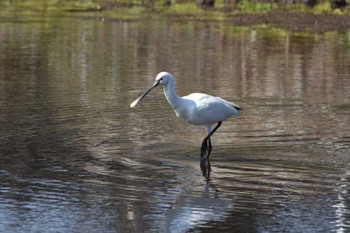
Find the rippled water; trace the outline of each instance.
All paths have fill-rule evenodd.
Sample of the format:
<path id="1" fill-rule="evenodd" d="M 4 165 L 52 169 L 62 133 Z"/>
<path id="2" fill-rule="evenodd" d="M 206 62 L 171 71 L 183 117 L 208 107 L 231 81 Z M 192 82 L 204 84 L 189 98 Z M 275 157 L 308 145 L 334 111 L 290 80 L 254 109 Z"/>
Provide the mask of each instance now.
<path id="1" fill-rule="evenodd" d="M 111 20 L 99 21 L 92 17 L 67 16 L 63 17 L 50 17 L 41 15 L 18 21 L 1 14 L 0 41 L 0 232 L 205 232 L 209 231 L 222 232 L 346 232 L 350 230 L 349 200 L 349 154 L 350 136 L 348 128 L 350 122 L 349 33 L 317 35 L 302 35 L 264 28 L 236 29 L 225 23 L 187 22 L 173 20 L 125 21 Z M 152 92 L 133 110 L 128 106 L 143 90 L 151 85 L 156 74 L 163 69 L 173 73 L 177 80 L 177 93 L 183 95 L 193 92 L 204 92 L 224 97 L 242 106 L 242 116 L 226 121 L 213 137 L 212 163 L 201 168 L 199 160 L 199 148 L 205 132 L 202 128 L 188 125 L 179 120 L 168 105 L 160 89 Z"/>

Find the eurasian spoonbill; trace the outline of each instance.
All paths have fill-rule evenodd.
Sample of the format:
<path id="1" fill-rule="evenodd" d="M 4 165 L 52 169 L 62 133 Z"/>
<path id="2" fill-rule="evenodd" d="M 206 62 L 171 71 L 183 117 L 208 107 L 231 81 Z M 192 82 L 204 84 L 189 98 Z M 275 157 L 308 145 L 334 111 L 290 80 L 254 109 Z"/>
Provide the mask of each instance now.
<path id="1" fill-rule="evenodd" d="M 178 117 L 193 125 L 201 125 L 205 127 L 207 135 L 202 142 L 201 149 L 201 156 L 202 160 L 206 158 L 208 159 L 212 149 L 211 139 L 210 138 L 221 125 L 223 121 L 232 116 L 238 116 L 241 109 L 237 104 L 227 101 L 221 98 L 201 93 L 195 93 L 182 97 L 178 96 L 175 91 L 175 86 L 176 80 L 169 72 L 160 72 L 155 79 L 155 83 L 143 94 L 130 104 L 131 109 L 132 108 L 137 105 L 139 101 L 143 99 L 149 92 L 160 84 L 163 86 L 164 94 L 166 98 Z M 217 124 L 212 131 L 212 124 L 217 123 Z"/>

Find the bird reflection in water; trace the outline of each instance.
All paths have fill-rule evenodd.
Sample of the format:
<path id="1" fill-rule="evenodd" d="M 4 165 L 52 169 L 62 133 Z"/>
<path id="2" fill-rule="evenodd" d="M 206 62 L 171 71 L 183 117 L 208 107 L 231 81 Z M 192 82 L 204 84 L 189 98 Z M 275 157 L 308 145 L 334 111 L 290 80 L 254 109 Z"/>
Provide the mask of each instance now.
<path id="1" fill-rule="evenodd" d="M 200 169 L 201 167 L 202 174 L 206 179 L 206 180 L 208 183 L 210 179 L 211 167 L 210 161 L 206 159 L 207 160 L 201 160 L 200 163 Z"/>

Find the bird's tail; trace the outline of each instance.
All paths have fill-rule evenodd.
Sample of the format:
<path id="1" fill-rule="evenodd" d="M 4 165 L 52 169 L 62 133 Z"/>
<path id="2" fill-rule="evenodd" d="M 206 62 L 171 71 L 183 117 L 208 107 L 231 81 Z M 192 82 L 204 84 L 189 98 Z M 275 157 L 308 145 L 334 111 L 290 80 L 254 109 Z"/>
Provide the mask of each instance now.
<path id="1" fill-rule="evenodd" d="M 239 111 L 240 109 L 241 111 L 241 107 L 238 105 L 232 102 L 227 101 L 219 97 L 217 98 L 219 98 L 224 102 L 229 105 L 233 107 L 234 108 Z"/>

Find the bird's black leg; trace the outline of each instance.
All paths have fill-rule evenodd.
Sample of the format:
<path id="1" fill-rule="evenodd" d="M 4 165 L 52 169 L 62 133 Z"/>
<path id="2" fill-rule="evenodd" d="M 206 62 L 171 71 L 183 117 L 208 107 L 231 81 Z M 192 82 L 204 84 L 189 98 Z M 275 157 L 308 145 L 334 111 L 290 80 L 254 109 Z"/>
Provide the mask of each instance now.
<path id="1" fill-rule="evenodd" d="M 209 159 L 209 156 L 212 150 L 211 138 L 209 136 L 208 138 L 208 142 L 207 155 L 207 159 Z"/>
<path id="2" fill-rule="evenodd" d="M 222 125 L 222 121 L 219 121 L 217 125 L 211 132 L 209 136 L 209 137 L 213 135 L 216 130 Z"/>
<path id="3" fill-rule="evenodd" d="M 208 145 L 206 142 L 206 148 L 205 148 L 207 151 L 206 156 L 208 160 L 210 155 L 210 154 L 212 150 L 212 146 L 210 137 L 214 134 L 215 131 L 221 126 L 222 122 L 220 121 L 219 121 L 215 128 L 211 131 L 209 135 L 204 139 L 202 144 L 201 155 L 203 159 L 203 145 L 204 141 L 208 142 Z"/>
<path id="4" fill-rule="evenodd" d="M 201 159 L 204 160 L 202 159 L 206 158 L 207 146 L 208 148 L 207 142 L 207 138 L 205 138 L 202 143 L 201 148 Z"/>

